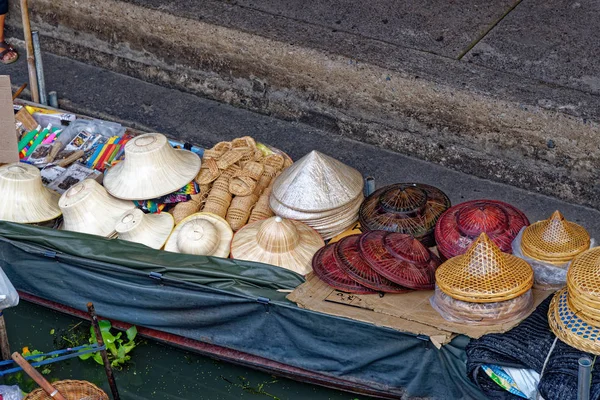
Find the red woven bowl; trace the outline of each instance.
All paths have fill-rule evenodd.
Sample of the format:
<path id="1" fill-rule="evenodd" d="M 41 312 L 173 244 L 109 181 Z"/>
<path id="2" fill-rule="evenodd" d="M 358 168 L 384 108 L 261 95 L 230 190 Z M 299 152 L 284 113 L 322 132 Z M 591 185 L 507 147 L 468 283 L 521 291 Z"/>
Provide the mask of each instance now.
<path id="1" fill-rule="evenodd" d="M 359 294 L 369 294 L 376 293 L 376 291 L 359 284 L 351 278 L 343 271 L 339 267 L 335 257 L 336 248 L 338 243 L 334 243 L 321 248 L 314 256 L 312 262 L 313 271 L 318 277 L 330 286 L 338 290 L 350 293 Z"/>

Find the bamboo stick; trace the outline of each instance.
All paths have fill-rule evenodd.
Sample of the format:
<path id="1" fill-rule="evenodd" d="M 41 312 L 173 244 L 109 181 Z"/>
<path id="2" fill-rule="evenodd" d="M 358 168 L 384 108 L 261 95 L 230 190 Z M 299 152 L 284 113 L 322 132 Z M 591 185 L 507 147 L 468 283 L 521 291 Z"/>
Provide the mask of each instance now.
<path id="1" fill-rule="evenodd" d="M 41 387 L 44 391 L 54 399 L 59 400 L 66 400 L 64 396 L 55 388 L 33 367 L 17 352 L 12 353 L 12 359 Z"/>
<path id="2" fill-rule="evenodd" d="M 39 103 L 40 99 L 38 86 L 34 52 L 30 21 L 29 17 L 28 0 L 20 0 L 24 37 L 26 44 L 27 61 L 29 77 L 29 84 L 32 100 L 34 102 Z"/>
<path id="3" fill-rule="evenodd" d="M 9 360 L 11 357 L 10 352 L 10 348 L 8 338 L 5 321 L 4 319 L 3 312 L 0 312 L 0 345 L 1 355 L 3 360 Z"/>

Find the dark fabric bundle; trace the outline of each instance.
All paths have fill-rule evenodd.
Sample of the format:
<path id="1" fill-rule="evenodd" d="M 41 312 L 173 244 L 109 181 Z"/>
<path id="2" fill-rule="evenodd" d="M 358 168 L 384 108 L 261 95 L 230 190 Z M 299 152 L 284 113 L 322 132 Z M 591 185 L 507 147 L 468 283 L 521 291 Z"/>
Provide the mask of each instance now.
<path id="1" fill-rule="evenodd" d="M 470 342 L 466 349 L 467 357 L 467 371 L 470 380 L 476 384 L 490 399 L 515 400 L 521 398 L 506 391 L 489 378 L 481 366 L 485 364 L 491 364 L 508 367 L 532 369 L 541 374 L 546 357 L 551 348 L 555 338 L 548 324 L 547 316 L 552 295 L 542 303 L 538 307 L 531 315 L 515 328 L 503 334 L 489 334 Z M 571 347 L 558 340 L 537 389 L 545 400 L 565 400 L 577 398 L 577 387 L 578 359 L 587 354 Z M 590 399 L 600 399 L 600 372 L 596 367 L 592 374 L 592 385 Z M 594 355 L 588 355 L 593 359 Z"/>

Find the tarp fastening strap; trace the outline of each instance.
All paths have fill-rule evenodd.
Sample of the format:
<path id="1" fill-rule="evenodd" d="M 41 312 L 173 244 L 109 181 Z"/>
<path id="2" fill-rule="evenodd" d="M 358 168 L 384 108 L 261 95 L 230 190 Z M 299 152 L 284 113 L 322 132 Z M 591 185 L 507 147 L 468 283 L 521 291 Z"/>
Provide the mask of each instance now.
<path id="1" fill-rule="evenodd" d="M 429 336 L 424 335 L 420 334 L 421 335 L 417 335 L 416 338 L 424 341 L 428 341 L 430 340 Z"/>
<path id="2" fill-rule="evenodd" d="M 270 299 L 268 298 L 262 297 L 258 297 L 257 299 L 257 303 L 258 302 L 262 304 L 268 304 L 270 303 Z"/>
<path id="3" fill-rule="evenodd" d="M 149 278 L 157 280 L 161 280 L 163 275 L 157 272 L 150 272 L 148 276 L 149 276 Z"/>
<path id="4" fill-rule="evenodd" d="M 43 255 L 46 257 L 51 258 L 55 258 L 57 253 L 54 251 L 46 250 L 48 251 L 45 251 Z"/>

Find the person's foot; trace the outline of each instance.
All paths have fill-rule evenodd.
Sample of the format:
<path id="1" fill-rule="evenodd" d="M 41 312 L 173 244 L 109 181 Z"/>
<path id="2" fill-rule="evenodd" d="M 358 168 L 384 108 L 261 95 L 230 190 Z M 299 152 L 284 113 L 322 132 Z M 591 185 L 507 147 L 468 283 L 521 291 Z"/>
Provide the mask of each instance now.
<path id="1" fill-rule="evenodd" d="M 18 54 L 14 48 L 10 45 L 4 41 L 0 43 L 0 62 L 4 64 L 10 64 L 18 60 Z"/>

